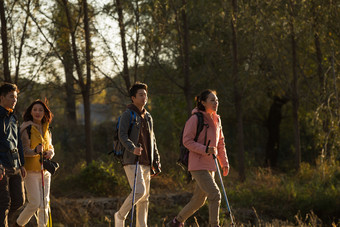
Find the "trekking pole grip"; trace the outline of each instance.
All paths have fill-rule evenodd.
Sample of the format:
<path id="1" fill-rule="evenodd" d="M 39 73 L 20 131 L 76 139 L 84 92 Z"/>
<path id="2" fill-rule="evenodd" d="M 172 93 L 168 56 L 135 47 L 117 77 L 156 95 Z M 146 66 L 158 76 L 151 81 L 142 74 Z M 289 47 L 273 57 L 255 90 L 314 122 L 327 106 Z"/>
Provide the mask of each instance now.
<path id="1" fill-rule="evenodd" d="M 40 157 L 40 162 L 43 163 L 43 152 L 40 152 L 38 153 Z M 41 145 L 43 144 L 39 143 L 37 146 Z M 35 150 L 36 154 L 37 152 L 36 153 L 37 148 L 36 146 Z"/>
<path id="2" fill-rule="evenodd" d="M 138 162 L 139 160 L 140 155 L 135 155 L 135 162 Z M 138 143 L 138 147 L 141 148 L 142 147 L 141 143 Z"/>

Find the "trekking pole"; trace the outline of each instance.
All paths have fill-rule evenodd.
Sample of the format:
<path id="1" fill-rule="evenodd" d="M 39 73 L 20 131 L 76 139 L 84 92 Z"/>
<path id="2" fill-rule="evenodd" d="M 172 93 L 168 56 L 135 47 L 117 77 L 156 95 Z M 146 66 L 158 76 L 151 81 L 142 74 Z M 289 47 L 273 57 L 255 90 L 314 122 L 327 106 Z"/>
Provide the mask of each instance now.
<path id="1" fill-rule="evenodd" d="M 137 155 L 136 156 L 136 160 L 135 158 L 136 162 L 135 171 L 134 183 L 133 188 L 132 203 L 131 217 L 131 221 L 130 226 L 131 227 L 133 226 L 133 222 L 134 210 L 135 194 L 136 187 L 137 175 L 138 167 L 139 163 L 139 159 Z M 137 145 L 140 147 L 141 147 L 141 144 Z"/>
<path id="2" fill-rule="evenodd" d="M 234 223 L 231 211 L 228 200 L 225 189 L 221 175 L 218 163 L 217 164 L 217 159 L 214 153 L 213 155 L 213 159 L 214 159 L 217 170 L 221 184 L 221 186 L 223 190 L 224 197 L 227 205 L 227 216 L 229 212 L 229 214 L 231 219 L 231 226 L 234 226 Z M 210 141 L 209 139 L 208 144 L 206 149 L 208 149 L 209 143 L 210 145 Z"/>
<path id="3" fill-rule="evenodd" d="M 44 226 L 46 221 L 45 209 L 45 205 L 44 190 L 44 174 L 43 159 L 43 155 L 44 154 L 40 153 L 39 152 L 41 165 L 41 169 L 42 185 L 42 198 L 43 204 L 44 220 Z M 40 143 L 39 145 L 41 145 Z"/>

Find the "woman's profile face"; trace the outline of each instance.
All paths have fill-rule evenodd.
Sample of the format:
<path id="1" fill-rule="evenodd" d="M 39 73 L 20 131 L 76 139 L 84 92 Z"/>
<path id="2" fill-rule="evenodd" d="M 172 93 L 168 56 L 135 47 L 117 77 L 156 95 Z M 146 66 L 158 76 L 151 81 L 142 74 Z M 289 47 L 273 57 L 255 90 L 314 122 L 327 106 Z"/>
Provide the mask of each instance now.
<path id="1" fill-rule="evenodd" d="M 210 113 L 217 112 L 219 103 L 218 100 L 217 96 L 213 93 L 210 93 L 207 98 L 206 101 L 202 101 L 202 103 L 206 110 L 206 112 Z"/>
<path id="2" fill-rule="evenodd" d="M 42 105 L 37 103 L 38 104 L 34 104 L 31 111 L 31 114 L 33 118 L 33 122 L 37 123 L 41 123 L 42 119 L 43 119 L 44 115 L 45 114 L 44 109 Z"/>

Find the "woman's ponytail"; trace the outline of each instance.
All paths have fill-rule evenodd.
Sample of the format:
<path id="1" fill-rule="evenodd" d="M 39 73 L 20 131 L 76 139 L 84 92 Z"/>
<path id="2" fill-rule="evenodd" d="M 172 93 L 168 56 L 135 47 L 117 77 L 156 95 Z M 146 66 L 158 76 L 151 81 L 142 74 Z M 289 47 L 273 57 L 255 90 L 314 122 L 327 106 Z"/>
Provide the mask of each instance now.
<path id="1" fill-rule="evenodd" d="M 204 111 L 205 111 L 205 108 L 201 101 L 201 99 L 200 95 L 198 95 L 195 97 L 196 105 L 196 106 L 199 110 Z"/>

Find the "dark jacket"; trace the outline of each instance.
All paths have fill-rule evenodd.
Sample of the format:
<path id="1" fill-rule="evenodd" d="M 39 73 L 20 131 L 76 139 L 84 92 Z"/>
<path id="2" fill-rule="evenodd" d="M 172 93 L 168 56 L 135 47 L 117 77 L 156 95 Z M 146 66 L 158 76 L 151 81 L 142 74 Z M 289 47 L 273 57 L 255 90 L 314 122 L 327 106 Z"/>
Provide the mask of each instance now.
<path id="1" fill-rule="evenodd" d="M 20 134 L 19 130 L 20 130 L 17 119 L 15 115 L 4 108 L 4 107 L 0 106 L 0 164 L 1 164 L 5 167 L 9 168 L 13 167 L 9 159 L 9 154 L 12 150 L 17 149 L 19 153 L 21 166 L 25 165 L 24 164 L 24 157 L 22 145 L 22 142 L 20 138 Z"/>
<path id="2" fill-rule="evenodd" d="M 136 112 L 136 117 L 137 118 L 133 119 L 134 123 L 129 137 L 128 132 L 130 125 L 130 117 L 131 109 L 127 109 L 122 115 L 120 121 L 119 129 L 118 133 L 119 139 L 125 148 L 125 151 L 123 156 L 123 160 L 122 165 L 136 164 L 136 156 L 132 153 L 137 146 L 139 139 L 140 132 L 141 126 L 141 118 Z M 150 113 L 146 111 L 145 116 L 148 123 L 150 138 L 150 163 L 154 164 L 160 162 L 160 158 L 153 129 L 153 120 Z"/>

